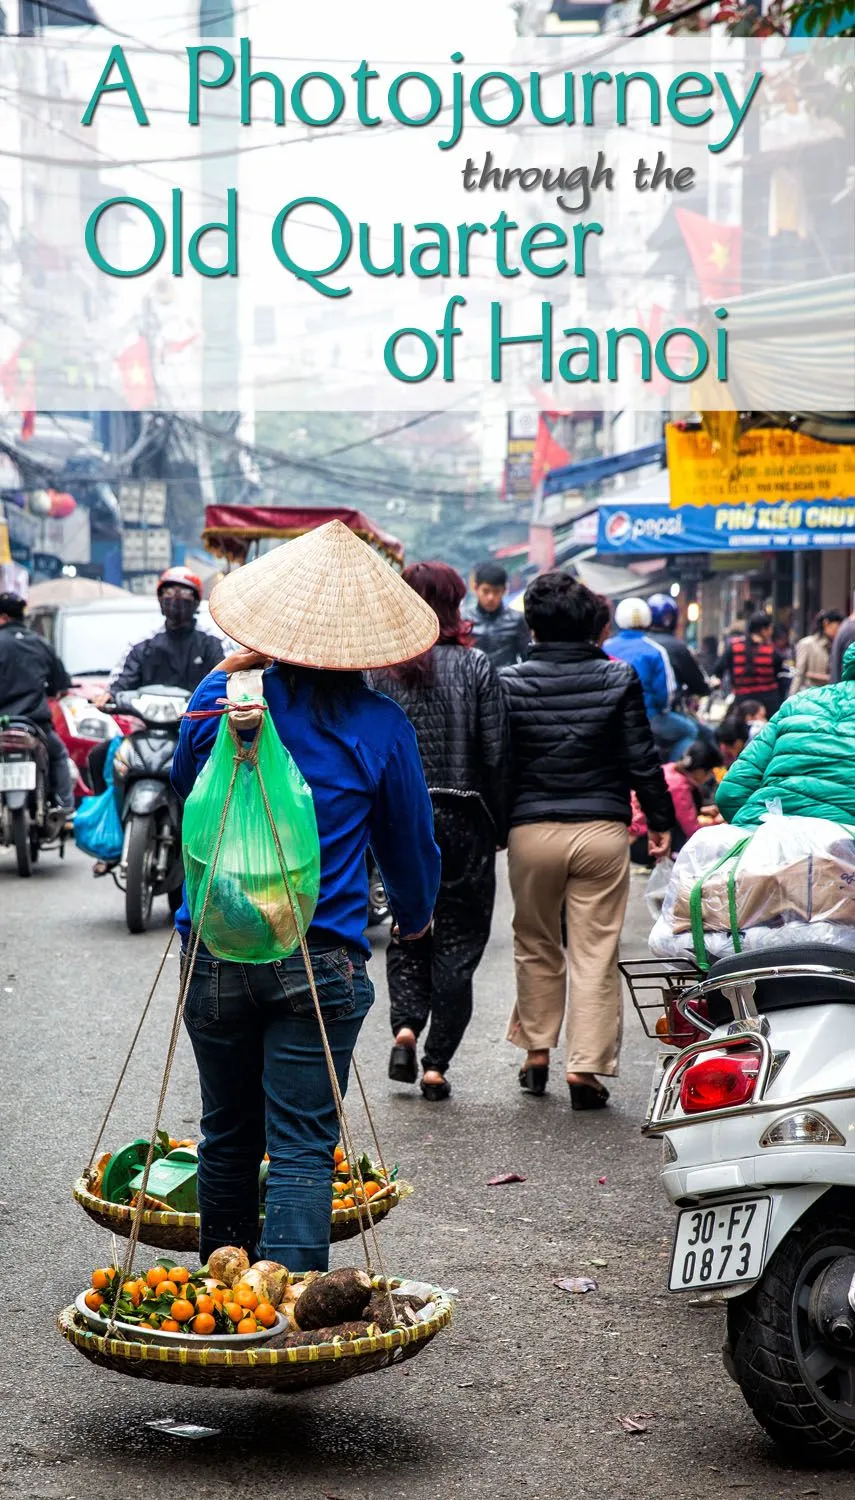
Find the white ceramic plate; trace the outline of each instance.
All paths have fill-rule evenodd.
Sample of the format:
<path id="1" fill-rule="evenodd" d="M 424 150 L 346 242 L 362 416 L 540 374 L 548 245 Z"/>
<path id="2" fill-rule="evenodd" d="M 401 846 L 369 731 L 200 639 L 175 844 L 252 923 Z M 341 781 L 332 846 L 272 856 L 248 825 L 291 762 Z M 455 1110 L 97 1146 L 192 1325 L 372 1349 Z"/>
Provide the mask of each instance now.
<path id="1" fill-rule="evenodd" d="M 261 1346 L 287 1328 L 287 1320 L 278 1312 L 276 1325 L 252 1334 L 212 1335 L 207 1337 L 190 1333 L 165 1332 L 117 1320 L 114 1325 L 116 1332 L 129 1341 L 168 1345 L 215 1346 L 240 1349 Z M 109 1320 L 88 1308 L 85 1303 L 86 1292 L 82 1292 L 75 1300 L 75 1306 L 78 1312 L 95 1332 L 103 1335 L 108 1328 Z"/>

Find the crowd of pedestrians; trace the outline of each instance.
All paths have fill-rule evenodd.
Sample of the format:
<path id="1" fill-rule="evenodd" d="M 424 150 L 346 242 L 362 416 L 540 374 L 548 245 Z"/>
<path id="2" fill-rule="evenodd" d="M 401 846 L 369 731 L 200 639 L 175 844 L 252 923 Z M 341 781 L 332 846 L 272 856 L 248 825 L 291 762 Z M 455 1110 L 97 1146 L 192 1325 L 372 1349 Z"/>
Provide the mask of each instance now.
<path id="1" fill-rule="evenodd" d="M 726 772 L 765 729 L 787 698 L 832 681 L 834 644 L 849 628 L 838 610 L 824 611 L 792 654 L 768 615 L 758 611 L 729 631 L 723 649 L 708 637 L 696 656 L 677 635 L 679 611 L 670 595 L 621 600 L 616 608 L 563 571 L 542 573 L 527 589 L 521 611 L 508 604 L 505 570 L 494 560 L 475 569 L 471 605 L 463 578 L 445 563 L 419 563 L 405 570 L 404 580 L 436 612 L 440 634 L 436 645 L 417 659 L 372 675 L 373 686 L 399 703 L 415 729 L 432 805 L 442 870 L 432 929 L 413 942 L 393 933 L 386 955 L 393 1036 L 388 1075 L 396 1082 L 418 1084 L 427 1099 L 450 1097 L 449 1068 L 472 1016 L 474 975 L 488 942 L 496 890 L 495 853 L 506 848 L 513 912 L 515 987 L 507 1038 L 523 1052 L 518 1083 L 527 1094 L 543 1094 L 563 1027 L 564 1073 L 574 1109 L 603 1108 L 609 1097 L 605 1081 L 618 1073 L 622 1010 L 617 958 L 633 863 L 647 869 L 686 842 L 700 827 L 723 820 L 715 792 Z M 727 698 L 728 714 L 717 726 L 698 718 L 697 703 L 715 690 Z M 758 748 L 736 780 L 754 786 L 767 752 Z"/>

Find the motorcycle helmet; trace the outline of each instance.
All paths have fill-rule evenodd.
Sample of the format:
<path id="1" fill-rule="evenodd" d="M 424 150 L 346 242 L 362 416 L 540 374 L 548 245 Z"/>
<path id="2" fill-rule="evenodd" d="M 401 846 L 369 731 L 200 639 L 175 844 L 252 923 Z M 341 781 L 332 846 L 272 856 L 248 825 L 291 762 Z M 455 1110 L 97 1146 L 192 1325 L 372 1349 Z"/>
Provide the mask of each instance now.
<path id="1" fill-rule="evenodd" d="M 158 598 L 163 588 L 167 586 L 180 586 L 192 591 L 195 595 L 197 602 L 201 602 L 203 590 L 201 579 L 184 566 L 176 566 L 165 570 L 158 581 L 157 592 Z"/>
<path id="2" fill-rule="evenodd" d="M 673 598 L 668 594 L 658 593 L 649 597 L 648 604 L 651 614 L 651 622 L 654 627 L 662 630 L 671 631 L 675 628 L 678 617 L 678 610 Z"/>
<path id="3" fill-rule="evenodd" d="M 651 612 L 645 600 L 633 597 L 620 600 L 615 611 L 615 624 L 619 630 L 636 629 L 646 630 L 651 626 Z"/>

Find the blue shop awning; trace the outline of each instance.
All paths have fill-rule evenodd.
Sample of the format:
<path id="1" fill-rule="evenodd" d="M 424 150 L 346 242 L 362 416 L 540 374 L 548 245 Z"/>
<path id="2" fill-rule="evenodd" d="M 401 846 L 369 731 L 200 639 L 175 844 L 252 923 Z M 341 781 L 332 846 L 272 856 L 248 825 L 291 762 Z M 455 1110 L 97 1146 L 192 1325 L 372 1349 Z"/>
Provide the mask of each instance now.
<path id="1" fill-rule="evenodd" d="M 665 445 L 663 440 L 625 453 L 573 463 L 551 470 L 546 474 L 543 487 L 544 496 L 598 484 L 604 480 L 616 475 L 656 463 L 663 464 L 665 456 Z"/>

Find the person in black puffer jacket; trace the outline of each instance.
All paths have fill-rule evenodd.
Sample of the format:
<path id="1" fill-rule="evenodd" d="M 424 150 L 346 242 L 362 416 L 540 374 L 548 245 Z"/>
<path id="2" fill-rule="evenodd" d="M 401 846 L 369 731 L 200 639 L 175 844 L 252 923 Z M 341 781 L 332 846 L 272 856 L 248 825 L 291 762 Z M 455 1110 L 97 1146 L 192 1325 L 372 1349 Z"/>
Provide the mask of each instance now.
<path id="1" fill-rule="evenodd" d="M 630 791 L 635 790 L 650 831 L 650 851 L 656 857 L 667 855 L 674 812 L 648 722 L 640 680 L 630 664 L 610 658 L 591 641 L 600 624 L 598 597 L 564 572 L 552 572 L 537 577 L 525 594 L 525 616 L 535 639 L 526 661 L 499 674 L 510 720 L 512 804 L 510 808 L 509 873 L 515 907 L 514 927 L 517 997 L 508 1033 L 510 1041 L 527 1052 L 519 1083 L 528 1093 L 544 1093 L 551 1049 L 556 1047 L 565 1009 L 569 966 L 571 1002 L 566 1029 L 566 1067 L 573 1108 L 602 1107 L 609 1096 L 595 1076 L 617 1073 L 621 1032 L 621 995 L 616 959 L 628 894 Z M 567 913 L 568 958 L 561 945 L 561 909 Z"/>
<path id="2" fill-rule="evenodd" d="M 460 618 L 459 607 L 466 591 L 462 577 L 445 563 L 418 563 L 404 570 L 403 578 L 436 610 L 441 626 L 438 644 L 424 656 L 395 669 L 372 674 L 373 686 L 399 702 L 414 725 L 434 810 L 434 833 L 442 856 L 442 872 L 432 931 L 416 941 L 400 942 L 394 932 L 386 955 L 394 1043 L 389 1064 L 389 1077 L 399 1082 L 416 1082 L 416 1041 L 430 1019 L 423 1057 L 422 1093 L 430 1100 L 446 1099 L 451 1091 L 445 1074 L 472 1016 L 473 977 L 489 937 L 495 894 L 495 853 L 507 838 L 507 721 L 497 673 L 485 654 L 470 646 L 471 628 Z"/>

